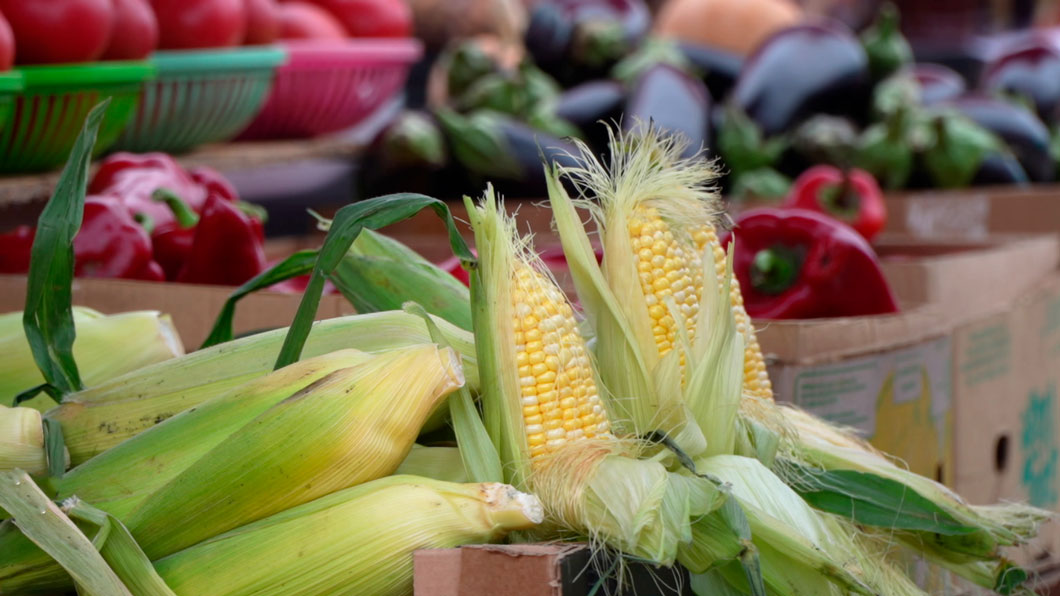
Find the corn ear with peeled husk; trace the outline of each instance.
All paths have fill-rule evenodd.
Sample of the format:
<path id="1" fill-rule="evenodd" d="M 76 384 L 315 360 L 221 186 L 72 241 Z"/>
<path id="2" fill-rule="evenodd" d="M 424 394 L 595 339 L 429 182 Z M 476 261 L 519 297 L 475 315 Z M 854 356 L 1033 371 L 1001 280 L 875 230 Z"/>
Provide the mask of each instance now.
<path id="1" fill-rule="evenodd" d="M 452 275 L 424 258 L 420 254 L 398 241 L 369 229 L 363 229 L 329 278 L 359 313 L 399 310 L 406 301 L 414 301 L 422 306 L 426 311 L 463 329 L 471 330 L 470 300 L 468 288 Z"/>
<path id="2" fill-rule="evenodd" d="M 127 516 L 126 523 L 146 554 L 153 558 L 180 550 L 207 538 L 327 494 L 392 473 L 405 458 L 427 417 L 450 392 L 464 384 L 457 353 L 429 344 L 380 353 L 368 361 L 349 368 L 337 370 L 273 406 L 222 441 L 152 495 L 150 499 Z"/>
<path id="3" fill-rule="evenodd" d="M 73 352 L 84 386 L 92 386 L 146 366 L 184 354 L 183 344 L 169 316 L 155 311 L 138 311 L 108 315 L 83 307 L 73 307 L 73 314 L 76 336 L 73 346 Z M 22 326 L 22 311 L 0 315 L 0 376 L 0 403 L 11 404 L 14 397 L 24 391 L 45 382 L 35 362 Z M 29 403 L 41 410 L 55 404 L 43 398 L 37 398 Z"/>
<path id="4" fill-rule="evenodd" d="M 575 536 L 661 564 L 671 564 L 677 557 L 678 545 L 692 540 L 691 519 L 711 513 L 725 502 L 725 496 L 710 480 L 671 473 L 658 461 L 640 458 L 641 442 L 617 437 L 611 431 L 609 414 L 591 357 L 569 303 L 530 248 L 528 239 L 516 237 L 513 221 L 505 215 L 490 187 L 480 205 L 465 198 L 479 254 L 478 265 L 471 270 L 473 318 L 482 382 L 482 401 L 485 426 L 500 455 L 507 481 L 542 498 L 547 519 L 538 537 Z"/>
<path id="5" fill-rule="evenodd" d="M 716 193 L 711 185 L 715 176 L 712 163 L 701 159 L 680 159 L 681 142 L 652 129 L 613 137 L 611 164 L 603 165 L 584 144 L 578 165 L 555 169 L 549 176 L 549 197 L 564 250 L 580 298 L 597 339 L 595 349 L 602 380 L 613 396 L 611 407 L 626 431 L 641 435 L 662 429 L 689 456 L 732 453 L 736 434 L 735 416 L 742 390 L 744 335 L 737 333 L 731 303 L 731 272 L 719 280 L 714 261 L 714 247 L 698 238 L 702 229 L 713 228 L 718 210 Z M 604 263 L 597 265 L 578 207 L 592 215 L 604 248 Z M 569 180 L 582 196 L 572 201 L 559 179 Z"/>
<path id="6" fill-rule="evenodd" d="M 48 458 L 46 450 L 43 423 L 40 412 L 34 409 L 25 407 L 8 407 L 0 404 L 0 470 L 21 469 L 31 475 L 42 475 L 48 471 Z"/>
<path id="7" fill-rule="evenodd" d="M 412 593 L 413 552 L 420 549 L 457 547 L 464 544 L 496 542 L 512 531 L 531 529 L 543 519 L 539 500 L 504 484 L 460 484 L 404 475 L 383 478 L 335 493 L 231 531 L 156 561 L 154 567 L 178 596 L 222 596 L 253 593 L 259 596 L 400 596 Z"/>
<path id="8" fill-rule="evenodd" d="M 464 464 L 459 448 L 455 447 L 435 446 L 426 446 L 415 444 L 409 453 L 395 471 L 394 475 L 410 475 L 419 476 L 456 483 L 465 483 L 470 481 L 469 476 Z"/>
<path id="9" fill-rule="evenodd" d="M 66 396 L 60 405 L 46 413 L 46 417 L 60 423 L 73 465 L 77 465 L 174 415 L 271 371 L 287 330 L 279 329 L 228 342 L 137 370 Z M 403 312 L 395 311 L 341 317 L 315 322 L 302 355 L 307 358 L 346 348 L 353 348 L 368 352 L 377 352 L 431 341 L 423 320 Z M 471 387 L 476 389 L 478 380 L 474 341 L 471 334 L 440 319 L 437 323 L 451 345 L 462 354 L 465 374 Z"/>
<path id="10" fill-rule="evenodd" d="M 212 449 L 267 410 L 286 399 L 296 395 L 314 382 L 338 370 L 363 364 L 375 356 L 354 350 L 339 351 L 303 360 L 248 382 L 159 424 L 71 470 L 60 479 L 54 480 L 58 499 L 77 497 L 108 513 L 123 519 L 139 508 L 156 492 L 208 453 Z M 0 528 L 0 549 L 9 555 L 0 561 L 0 593 L 20 589 L 28 585 L 42 585 L 58 589 L 64 586 L 64 578 L 57 566 L 16 531 L 7 532 Z"/>

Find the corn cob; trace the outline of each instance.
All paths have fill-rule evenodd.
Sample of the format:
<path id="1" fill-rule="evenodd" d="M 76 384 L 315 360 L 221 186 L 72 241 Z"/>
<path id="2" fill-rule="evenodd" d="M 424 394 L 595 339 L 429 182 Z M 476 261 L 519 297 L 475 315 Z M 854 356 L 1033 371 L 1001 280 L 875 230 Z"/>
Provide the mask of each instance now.
<path id="1" fill-rule="evenodd" d="M 65 397 L 60 406 L 46 413 L 46 417 L 60 422 L 73 465 L 77 465 L 168 418 L 270 371 L 287 329 L 279 329 L 229 342 L 138 370 Z M 384 312 L 331 319 L 315 323 L 303 353 L 306 358 L 345 348 L 354 348 L 369 352 L 377 352 L 403 346 L 431 342 L 422 318 L 400 312 Z M 464 369 L 471 387 L 477 387 L 478 376 L 472 335 L 439 319 L 438 325 L 449 341 L 463 356 Z"/>
<path id="2" fill-rule="evenodd" d="M 384 352 L 357 366 L 336 371 L 276 405 L 228 437 L 156 492 L 125 520 L 130 530 L 149 557 L 161 557 L 223 532 L 332 492 L 392 473 L 408 453 L 428 415 L 446 395 L 463 384 L 458 356 L 450 349 L 440 350 L 433 344 Z M 173 519 L 183 520 L 174 528 Z"/>
<path id="3" fill-rule="evenodd" d="M 95 385 L 139 368 L 184 354 L 183 345 L 168 315 L 152 311 L 139 311 L 108 315 L 83 307 L 74 307 L 73 312 L 76 334 L 73 351 L 83 383 L 87 386 Z M 0 361 L 0 403 L 10 404 L 16 394 L 45 382 L 33 358 L 22 327 L 22 312 L 12 312 L 0 316 L 0 354 L 5 355 Z M 37 398 L 29 404 L 44 409 L 54 404 L 47 399 Z"/>
<path id="4" fill-rule="evenodd" d="M 103 460 L 63 485 L 65 493 L 76 493 L 75 488 L 110 499 L 100 509 L 118 511 L 145 552 L 154 557 L 163 556 L 212 536 L 337 490 L 393 472 L 406 456 L 424 419 L 444 395 L 463 382 L 454 351 L 426 344 L 368 356 L 350 352 L 299 363 L 250 384 L 247 392 L 234 391 L 194 410 L 135 438 L 129 448 L 105 455 Z M 16 532 L 0 532 L 0 549 L 13 555 L 0 562 L 0 593 L 36 586 L 62 587 L 64 579 L 59 569 Z M 144 480 L 153 490 L 146 496 L 134 482 L 130 496 L 120 474 L 126 468 L 134 480 L 155 472 L 160 478 Z M 173 524 L 178 517 L 188 523 Z"/>
<path id="5" fill-rule="evenodd" d="M 711 264 L 718 283 L 725 283 L 728 276 L 726 251 L 718 243 L 715 221 L 720 210 L 712 183 L 716 175 L 712 163 L 701 158 L 681 159 L 685 141 L 659 134 L 656 130 L 635 127 L 633 132 L 611 136 L 612 161 L 605 167 L 585 144 L 581 144 L 581 164 L 562 171 L 584 196 L 599 202 L 597 206 L 587 201 L 599 226 L 605 249 L 604 271 L 609 284 L 620 298 L 644 348 L 649 367 L 653 366 L 654 354 L 643 345 L 647 338 L 638 320 L 645 319 L 660 358 L 678 347 L 679 328 L 694 342 L 703 288 L 704 264 Z M 761 350 L 746 312 L 738 284 L 732 280 L 729 299 L 737 329 L 744 337 L 744 392 L 764 399 L 773 397 Z M 640 293 L 624 287 L 634 278 L 639 280 Z"/>
<path id="6" fill-rule="evenodd" d="M 455 547 L 463 544 L 495 542 L 511 531 L 530 529 L 543 519 L 538 499 L 502 484 L 456 484 L 412 476 L 391 476 L 341 491 L 242 527 L 156 561 L 155 568 L 178 596 L 225 596 L 233 594 L 254 594 L 260 596 L 398 596 L 412 593 L 413 552 L 418 549 Z"/>
<path id="7" fill-rule="evenodd" d="M 460 449 L 456 447 L 426 446 L 415 444 L 408 455 L 395 471 L 394 475 L 410 475 L 419 476 L 456 483 L 465 483 L 470 481 L 469 477 L 460 453 Z"/>
<path id="8" fill-rule="evenodd" d="M 725 500 L 713 484 L 702 479 L 669 473 L 658 461 L 637 459 L 638 444 L 614 437 L 590 355 L 578 330 L 572 308 L 528 246 L 528 240 L 515 239 L 513 222 L 506 218 L 491 188 L 479 208 L 466 199 L 480 260 L 472 275 L 473 319 L 483 385 L 483 410 L 486 427 L 500 454 L 508 482 L 539 495 L 545 507 L 547 529 L 541 537 L 576 535 L 665 565 L 675 561 L 678 545 L 691 539 L 690 518 L 706 515 Z"/>
<path id="9" fill-rule="evenodd" d="M 147 498 L 201 458 L 217 445 L 270 407 L 298 393 L 314 382 L 335 371 L 363 363 L 374 356 L 353 350 L 342 350 L 304 360 L 247 383 L 163 422 L 72 470 L 57 482 L 57 498 L 76 496 L 122 519 L 142 505 Z M 0 560 L 0 594 L 26 586 L 43 586 L 56 589 L 64 588 L 66 579 L 59 567 L 17 531 L 5 531 L 0 525 L 0 550 L 10 555 Z"/>

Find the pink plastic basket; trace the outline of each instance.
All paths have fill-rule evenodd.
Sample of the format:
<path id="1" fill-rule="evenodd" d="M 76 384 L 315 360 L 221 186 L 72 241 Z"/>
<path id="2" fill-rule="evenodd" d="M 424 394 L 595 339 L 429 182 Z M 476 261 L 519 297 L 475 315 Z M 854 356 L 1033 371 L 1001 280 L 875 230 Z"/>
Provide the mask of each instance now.
<path id="1" fill-rule="evenodd" d="M 326 40 L 283 42 L 289 53 L 289 62 L 278 69 L 272 90 L 263 109 L 238 138 L 243 139 L 305 138 L 345 129 L 356 125 L 396 94 L 403 86 L 410 67 L 420 56 L 423 47 L 415 39 L 358 39 L 338 41 Z"/>

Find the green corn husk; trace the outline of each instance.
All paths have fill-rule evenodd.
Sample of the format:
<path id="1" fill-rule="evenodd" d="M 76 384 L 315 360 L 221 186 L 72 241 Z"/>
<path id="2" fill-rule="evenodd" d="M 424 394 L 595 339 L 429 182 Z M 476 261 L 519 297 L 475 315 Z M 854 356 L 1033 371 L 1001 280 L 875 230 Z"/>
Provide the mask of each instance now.
<path id="1" fill-rule="evenodd" d="M 453 447 L 426 446 L 415 444 L 407 456 L 394 473 L 396 475 L 410 475 L 419 476 L 456 483 L 466 483 L 470 481 L 468 473 L 464 465 L 459 448 Z"/>
<path id="2" fill-rule="evenodd" d="M 456 547 L 463 544 L 495 542 L 511 531 L 530 529 L 543 519 L 539 501 L 504 484 L 457 484 L 412 476 L 390 476 L 341 491 L 218 536 L 155 562 L 157 571 L 178 596 L 226 596 L 234 594 L 254 594 L 258 596 L 396 596 L 412 594 L 413 552 L 420 549 Z"/>
<path id="3" fill-rule="evenodd" d="M 20 407 L 8 407 L 0 404 L 0 470 L 20 469 L 34 476 L 46 474 L 49 470 L 42 417 L 40 412 L 32 408 Z"/>
<path id="4" fill-rule="evenodd" d="M 87 386 L 92 386 L 149 365 L 183 355 L 183 344 L 169 316 L 153 311 L 139 311 L 108 315 L 83 307 L 74 307 L 73 312 L 76 335 L 73 351 L 83 383 Z M 0 403 L 10 405 L 14 397 L 23 391 L 44 383 L 26 340 L 22 325 L 22 311 L 0 315 L 0 354 L 4 355 L 0 362 Z M 26 404 L 42 410 L 55 404 L 50 399 L 38 397 Z"/>
<path id="5" fill-rule="evenodd" d="M 452 275 L 424 258 L 418 253 L 400 242 L 369 229 L 365 229 L 359 235 L 330 278 L 343 295 L 348 299 L 357 311 L 363 313 L 392 310 L 399 310 L 406 301 L 415 301 L 429 313 L 467 330 L 471 329 L 470 297 L 468 288 Z"/>
<path id="6" fill-rule="evenodd" d="M 138 370 L 65 397 L 62 404 L 46 413 L 46 417 L 60 423 L 72 462 L 75 466 L 170 417 L 271 371 L 287 330 L 279 329 L 232 341 Z M 368 352 L 377 352 L 431 341 L 423 320 L 413 315 L 397 311 L 340 317 L 315 323 L 302 357 L 311 357 L 346 348 L 353 348 Z M 472 334 L 440 320 L 437 324 L 452 346 L 463 355 L 465 376 L 473 389 L 479 384 Z"/>
<path id="7" fill-rule="evenodd" d="M 440 350 L 434 344 L 384 352 L 364 364 L 334 372 L 273 407 L 230 436 L 152 495 L 151 499 L 127 517 L 127 525 L 147 555 L 153 558 L 175 552 L 209 537 L 341 489 L 392 473 L 406 456 L 428 415 L 446 395 L 464 383 L 457 354 L 450 349 Z M 182 520 L 175 528 L 174 519 Z"/>
<path id="8" fill-rule="evenodd" d="M 217 534 L 337 490 L 393 472 L 407 455 L 423 421 L 444 395 L 463 382 L 455 352 L 429 344 L 370 355 L 349 351 L 298 363 L 249 384 L 246 392 L 238 389 L 164 423 L 101 456 L 100 464 L 89 462 L 84 473 L 73 472 L 61 486 L 61 493 L 88 493 L 105 500 L 99 508 L 119 514 L 148 556 L 163 556 Z M 0 531 L 0 548 L 14 556 L 0 562 L 0 594 L 36 586 L 62 587 L 65 579 L 55 565 L 14 532 Z M 134 482 L 139 476 L 153 490 L 145 496 L 137 484 L 122 484 L 123 469 Z M 174 524 L 175 515 L 188 523 Z M 132 486 L 131 495 L 121 489 Z M 145 478 L 155 472 L 160 478 Z"/>

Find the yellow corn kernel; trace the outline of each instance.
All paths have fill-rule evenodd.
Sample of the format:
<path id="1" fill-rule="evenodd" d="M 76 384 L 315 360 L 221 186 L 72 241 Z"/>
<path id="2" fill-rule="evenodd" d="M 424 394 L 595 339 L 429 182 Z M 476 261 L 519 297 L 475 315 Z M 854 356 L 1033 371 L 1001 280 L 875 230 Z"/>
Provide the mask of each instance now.
<path id="1" fill-rule="evenodd" d="M 750 394 L 759 398 L 772 399 L 773 394 L 762 351 L 757 339 L 751 320 L 745 309 L 738 280 L 734 277 L 731 281 L 730 298 L 737 331 L 743 335 L 745 340 L 743 390 L 745 394 Z M 715 271 L 720 281 L 725 278 L 727 271 L 727 253 L 720 245 L 716 232 L 712 226 L 704 226 L 695 231 L 693 238 L 701 252 L 709 243 L 713 248 Z"/>
<path id="2" fill-rule="evenodd" d="M 527 365 L 528 376 L 520 366 L 520 389 L 524 406 L 523 419 L 532 460 L 557 450 L 570 441 L 608 433 L 609 427 L 589 365 L 588 352 L 564 295 L 554 283 L 528 265 L 520 263 L 516 266 L 511 288 L 513 324 L 517 333 L 522 333 L 527 342 L 516 344 L 516 362 Z"/>

